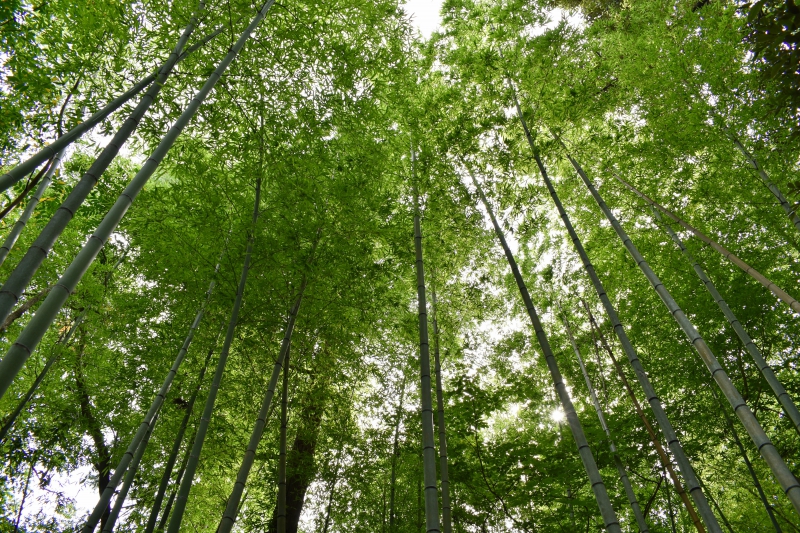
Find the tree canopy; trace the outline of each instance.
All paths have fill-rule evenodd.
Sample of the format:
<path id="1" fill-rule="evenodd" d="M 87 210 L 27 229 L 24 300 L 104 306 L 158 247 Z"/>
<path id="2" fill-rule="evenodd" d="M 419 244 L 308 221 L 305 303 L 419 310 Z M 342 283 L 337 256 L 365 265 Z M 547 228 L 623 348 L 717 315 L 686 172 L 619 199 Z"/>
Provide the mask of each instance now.
<path id="1" fill-rule="evenodd" d="M 393 0 L 309 2 L 171 2 L 16 0 L 0 4 L 0 166 L 2 239 L 18 228 L 0 265 L 0 298 L 12 303 L 0 328 L 6 391 L 0 393 L 0 531 L 80 531 L 101 494 L 137 449 L 128 450 L 183 345 L 189 346 L 151 426 L 117 524 L 109 524 L 106 505 L 97 531 L 167 531 L 183 504 L 182 531 L 217 531 L 262 406 L 269 407 L 236 512 L 234 531 L 427 532 L 422 417 L 440 428 L 435 392 L 425 412 L 420 324 L 428 324 L 432 374 L 440 364 L 449 479 L 436 487 L 448 486 L 453 532 L 604 531 L 605 525 L 574 436 L 578 420 L 622 531 L 640 531 L 629 501 L 632 492 L 651 533 L 702 531 L 692 482 L 652 405 L 660 401 L 711 511 L 724 531 L 800 531 L 800 516 L 742 413 L 719 388 L 697 339 L 688 339 L 609 221 L 571 162 L 578 164 L 653 272 L 701 336 L 800 487 L 800 430 L 751 353 L 759 352 L 791 399 L 800 398 L 800 313 L 789 300 L 800 296 L 800 122 L 797 41 L 800 9 L 792 2 L 710 0 L 444 0 L 441 26 L 427 39 L 418 34 L 404 5 Z M 81 137 L 19 180 L 6 175 L 156 71 L 160 76 Z M 205 83 L 220 77 L 159 162 L 158 148 Z M 543 329 L 535 331 L 490 216 L 508 243 Z M 94 161 L 122 126 L 135 130 L 108 167 L 95 176 Z M 414 231 L 418 216 L 427 305 L 419 306 Z M 658 397 L 643 393 L 625 336 Z M 560 370 L 575 418 L 553 385 L 552 362 Z M 259 9 L 267 13 L 237 53 L 236 44 Z M 579 242 L 604 288 L 599 295 L 575 243 Z M 286 423 L 281 421 L 281 370 L 287 372 Z M 7 281 L 24 270 L 28 278 L 18 297 Z M 129 191 L 145 167 L 153 171 L 140 193 Z M 85 246 L 98 249 L 82 268 L 73 261 Z M 203 424 L 208 426 L 199 456 L 189 454 Z M 128 118 L 147 97 L 153 102 L 140 121 Z M 177 494 L 186 463 L 188 497 Z M 108 226 L 112 210 L 121 208 L 119 225 Z M 733 322 L 718 306 L 721 298 L 735 316 Z M 87 198 L 72 201 L 79 181 Z M 272 404 L 262 403 L 272 378 Z M 63 281 L 77 271 L 74 290 Z M 64 220 L 58 234 L 47 221 Z M 281 463 L 281 425 L 287 453 Z"/>

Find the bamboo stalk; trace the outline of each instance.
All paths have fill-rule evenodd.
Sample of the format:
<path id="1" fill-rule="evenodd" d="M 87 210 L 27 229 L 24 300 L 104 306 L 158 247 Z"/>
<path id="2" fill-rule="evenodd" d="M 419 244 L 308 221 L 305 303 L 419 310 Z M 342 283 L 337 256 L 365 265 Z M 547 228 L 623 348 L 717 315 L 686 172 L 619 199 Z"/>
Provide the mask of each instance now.
<path id="1" fill-rule="evenodd" d="M 416 258 L 415 265 L 417 285 L 420 350 L 421 410 L 424 497 L 425 505 L 425 529 L 427 533 L 440 533 L 440 520 L 438 506 L 438 497 L 436 473 L 436 452 L 434 440 L 432 395 L 431 391 L 430 354 L 428 331 L 427 308 L 423 258 L 421 225 L 418 193 L 415 184 L 414 191 L 414 238 Z M 416 181 L 415 170 L 416 156 L 412 146 L 411 152 L 412 180 Z"/>
<path id="2" fill-rule="evenodd" d="M 438 418 L 438 435 L 441 491 L 442 495 L 442 523 L 443 533 L 452 533 L 451 507 L 449 485 L 449 477 L 446 432 L 443 393 L 439 344 L 439 332 L 437 318 L 437 303 L 435 289 L 432 294 L 434 342 L 434 356 L 436 383 L 436 391 Z"/>
<path id="3" fill-rule="evenodd" d="M 598 192 L 581 167 L 568 153 L 568 158 L 630 254 L 698 353 L 749 434 L 792 504 L 796 512 L 800 515 L 800 484 L 774 446 L 707 344 L 660 280 L 650 267 L 609 209 Z"/>
<path id="4" fill-rule="evenodd" d="M 0 324 L 4 321 L 49 253 L 58 238 L 79 209 L 103 174 L 134 131 L 155 100 L 171 73 L 188 39 L 193 32 L 200 12 L 204 10 L 206 0 L 200 0 L 196 13 L 192 16 L 167 60 L 159 71 L 157 78 L 111 140 L 92 164 L 56 211 L 0 289 Z"/>
<path id="5" fill-rule="evenodd" d="M 65 134 L 60 136 L 51 143 L 45 146 L 38 152 L 0 177 L 0 192 L 4 191 L 23 179 L 25 175 L 35 170 L 39 165 L 55 156 L 58 152 L 65 149 L 84 134 L 154 82 L 172 59 L 171 54 L 158 69 L 138 82 L 126 92 L 109 103 L 103 108 Z M 226 26 L 220 26 L 219 28 L 194 45 L 187 49 L 178 56 L 177 62 L 181 61 L 189 55 L 212 40 L 224 30 Z"/>
<path id="6" fill-rule="evenodd" d="M 289 362 L 290 351 L 287 351 L 283 366 L 283 377 L 281 403 L 281 421 L 279 441 L 278 487 L 278 494 L 276 510 L 277 533 L 286 533 L 286 513 L 287 477 L 286 473 L 288 408 Z"/>
<path id="7" fill-rule="evenodd" d="M 800 412 L 772 369 L 765 360 L 759 349 L 745 330 L 702 267 L 687 250 L 680 238 L 663 219 L 656 209 L 652 208 L 654 215 L 658 221 L 664 223 L 666 231 L 692 266 L 695 272 L 711 295 L 743 344 L 745 348 L 751 356 L 760 372 L 768 383 L 789 418 L 793 423 L 795 431 L 800 435 Z"/>
<path id="8" fill-rule="evenodd" d="M 28 202 L 25 209 L 16 222 L 0 248 L 0 266 L 2 265 L 22 232 L 44 193 L 51 183 L 55 171 L 58 167 L 64 155 L 65 150 L 63 149 L 56 154 L 47 171 L 42 178 L 34 194 Z"/>
<path id="9" fill-rule="evenodd" d="M 603 411 L 596 394 L 568 320 L 564 311 L 559 302 L 556 302 L 561 314 L 562 321 L 565 327 L 569 340 L 577 359 L 598 418 L 602 428 L 606 434 L 612 456 L 635 518 L 640 533 L 649 533 L 649 529 L 645 520 L 629 479 L 626 468 L 623 463 L 619 455 L 604 416 Z"/>
<path id="10" fill-rule="evenodd" d="M 174 508 L 171 514 L 167 529 L 168 533 L 179 533 L 188 498 L 199 462 L 200 456 L 213 412 L 218 392 L 233 340 L 239 313 L 241 308 L 249 270 L 260 206 L 261 182 L 260 177 L 257 181 L 251 226 L 248 232 L 247 245 L 239 282 L 225 337 L 201 418 L 196 430 L 192 445 L 175 499 Z"/>
<path id="11" fill-rule="evenodd" d="M 530 318 L 537 338 L 544 354 L 554 385 L 555 389 L 563 408 L 580 456 L 590 481 L 596 500 L 598 504 L 606 531 L 613 533 L 621 533 L 622 531 L 596 463 L 571 399 L 564 383 L 553 353 L 516 262 L 492 209 L 480 185 L 471 170 L 464 165 L 468 170 L 479 196 L 491 219 L 496 235 L 502 246 Z"/>
<path id="12" fill-rule="evenodd" d="M 619 176 L 616 172 L 612 171 L 612 175 L 621 183 L 638 196 L 693 234 L 696 237 L 710 246 L 724 257 L 771 291 L 776 297 L 788 305 L 796 312 L 800 313 L 800 302 L 752 267 L 721 245 L 700 231 L 689 224 L 667 208 L 659 204 L 641 192 L 632 185 Z"/>
<path id="13" fill-rule="evenodd" d="M 669 474 L 670 479 L 698 533 L 705 533 L 704 525 L 691 503 L 671 462 L 665 450 L 654 429 L 647 418 L 632 388 L 623 371 L 622 366 L 616 358 L 604 335 L 598 325 L 586 301 L 582 298 L 580 299 L 589 317 L 590 325 L 597 333 L 601 343 L 608 354 L 619 377 L 634 407 L 636 413 L 646 430 L 663 466 Z"/>

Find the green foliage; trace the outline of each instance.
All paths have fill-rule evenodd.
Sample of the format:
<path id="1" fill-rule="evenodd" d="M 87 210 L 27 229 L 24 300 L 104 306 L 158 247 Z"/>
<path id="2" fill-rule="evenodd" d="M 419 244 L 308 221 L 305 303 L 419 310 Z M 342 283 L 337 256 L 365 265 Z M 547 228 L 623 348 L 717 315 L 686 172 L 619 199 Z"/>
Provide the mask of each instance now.
<path id="1" fill-rule="evenodd" d="M 66 480 L 82 486 L 81 499 L 95 496 L 101 454 L 118 462 L 184 338 L 222 257 L 208 311 L 166 401 L 117 531 L 141 531 L 206 354 L 215 364 L 242 265 L 257 178 L 262 180 L 262 199 L 244 305 L 183 524 L 186 530 L 213 531 L 221 516 L 278 352 L 288 311 L 303 275 L 310 280 L 293 337 L 288 436 L 313 445 L 313 453 L 292 452 L 299 477 L 308 480 L 299 531 L 389 531 L 391 487 L 394 491 L 395 533 L 418 531 L 422 522 L 419 390 L 411 185 L 420 191 L 427 289 L 437 291 L 455 532 L 600 530 L 597 507 L 570 433 L 559 419 L 557 398 L 510 272 L 470 184 L 467 168 L 478 175 L 514 249 L 623 528 L 634 521 L 555 304 L 564 306 L 639 500 L 655 533 L 692 529 L 637 415 L 578 298 L 586 299 L 608 340 L 614 336 L 538 174 L 515 114 L 510 79 L 560 197 L 698 473 L 736 531 L 770 531 L 769 520 L 710 388 L 711 378 L 578 180 L 551 133 L 559 135 L 590 176 L 653 268 L 699 329 L 796 474 L 800 440 L 719 310 L 646 206 L 614 180 L 612 170 L 720 242 L 795 296 L 800 269 L 797 232 L 720 126 L 735 132 L 780 189 L 796 195 L 800 157 L 786 76 L 768 76 L 788 67 L 774 42 L 744 40 L 743 36 L 782 17 L 781 5 L 758 2 L 761 18 L 742 17 L 740 4 L 719 1 L 565 2 L 502 0 L 447 0 L 441 29 L 428 41 L 416 40 L 402 7 L 393 1 L 276 4 L 187 128 L 95 262 L 0 405 L 0 417 L 12 411 L 73 319 L 89 307 L 87 317 L 0 448 L 6 459 L 0 475 L 0 530 L 13 523 L 25 493 L 20 531 L 71 531 L 86 518 Z M 166 3 L 60 2 L 0 5 L 0 157 L 7 168 L 120 93 L 162 61 L 196 6 L 194 0 Z M 20 304 L 51 287 L 250 17 L 249 1 L 208 4 L 190 44 L 222 25 L 224 32 L 179 65 L 123 155 L 110 167 L 56 244 Z M 799 397 L 797 316 L 716 252 L 681 234 L 794 398 Z M 268 531 L 276 503 L 278 416 L 272 411 L 237 519 L 242 531 Z M 96 133 L 73 149 L 0 272 L 4 280 L 106 140 Z M 799 522 L 750 441 L 743 443 L 784 531 Z M 29 311 L 10 324 L 0 340 L 7 348 L 31 318 Z M 189 423 L 184 451 L 211 381 L 208 372 Z M 107 119 L 98 133 L 114 132 L 134 103 Z M 551 19 L 554 5 L 579 10 L 571 20 Z M 409 154 L 412 143 L 419 158 L 412 184 Z M 26 186 L 23 180 L 1 199 L 6 203 Z M 100 425 L 100 440 L 92 438 L 92 419 Z M 89 408 L 81 409 L 81 379 Z M 1 223 L 8 232 L 16 211 Z"/>

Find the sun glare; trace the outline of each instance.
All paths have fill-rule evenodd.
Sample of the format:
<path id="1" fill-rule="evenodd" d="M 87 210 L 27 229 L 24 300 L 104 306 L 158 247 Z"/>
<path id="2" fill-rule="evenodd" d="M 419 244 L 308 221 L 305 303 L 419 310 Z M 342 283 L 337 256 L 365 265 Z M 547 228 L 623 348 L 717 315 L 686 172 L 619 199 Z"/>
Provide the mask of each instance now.
<path id="1" fill-rule="evenodd" d="M 565 414 L 561 408 L 557 408 L 552 411 L 551 415 L 551 419 L 555 422 L 557 423 L 561 423 L 565 418 Z"/>

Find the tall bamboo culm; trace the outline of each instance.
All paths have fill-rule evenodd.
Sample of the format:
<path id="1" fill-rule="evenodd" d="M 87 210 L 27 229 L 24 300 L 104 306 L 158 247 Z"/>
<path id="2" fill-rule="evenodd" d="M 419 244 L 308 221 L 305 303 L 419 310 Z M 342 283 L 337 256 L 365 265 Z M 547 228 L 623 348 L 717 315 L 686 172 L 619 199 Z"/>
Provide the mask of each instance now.
<path id="1" fill-rule="evenodd" d="M 168 533 L 178 533 L 180 528 L 189 495 L 210 421 L 213 414 L 216 399 L 234 336 L 248 275 L 260 206 L 261 181 L 259 177 L 256 184 L 254 205 L 251 223 L 247 237 L 247 245 L 237 291 L 220 354 L 201 418 L 196 430 L 195 435 L 177 493 L 167 529 Z"/>
<path id="2" fill-rule="evenodd" d="M 124 503 L 135 478 L 140 463 L 159 417 L 158 413 L 154 418 L 137 450 L 127 471 L 122 485 L 115 499 L 114 504 L 102 529 L 102 533 L 112 533 L 115 525 L 118 519 Z"/>
<path id="3" fill-rule="evenodd" d="M 800 231 L 800 217 L 798 217 L 796 210 L 788 200 L 784 196 L 778 187 L 772 181 L 767 173 L 759 164 L 754 155 L 747 150 L 735 134 L 724 123 L 722 118 L 716 115 L 722 130 L 757 173 L 764 184 L 775 197 L 788 218 L 798 231 Z"/>
<path id="4" fill-rule="evenodd" d="M 437 305 L 436 292 L 432 291 L 434 341 L 434 357 L 436 381 L 436 391 L 438 418 L 438 428 L 440 479 L 442 498 L 442 523 L 443 533 L 452 533 L 451 507 L 449 485 L 449 475 L 447 449 L 446 428 L 444 412 L 444 405 L 442 379 L 439 343 L 439 331 L 437 317 Z"/>
<path id="5" fill-rule="evenodd" d="M 747 431 L 796 511 L 800 516 L 800 483 L 791 472 L 775 447 L 772 443 L 705 341 L 672 297 L 666 288 L 650 267 L 609 209 L 598 192 L 581 167 L 570 154 L 566 155 L 619 237 L 622 242 L 685 334 L 703 361 Z"/>
<path id="6" fill-rule="evenodd" d="M 438 506 L 438 497 L 436 473 L 436 451 L 434 439 L 432 394 L 431 389 L 430 356 L 427 311 L 420 216 L 420 210 L 418 192 L 414 182 L 414 236 L 416 259 L 415 263 L 417 283 L 420 353 L 421 401 L 421 411 L 424 495 L 425 507 L 425 529 L 427 533 L 440 532 L 440 522 Z M 412 180 L 416 182 L 415 168 L 416 156 L 412 147 L 411 154 Z"/>
<path id="7" fill-rule="evenodd" d="M 47 171 L 42 178 L 34 194 L 28 202 L 25 209 L 13 226 L 11 231 L 0 248 L 0 266 L 2 265 L 22 232 L 35 209 L 39 203 L 44 192 L 51 184 L 53 175 L 60 164 L 64 156 L 65 151 L 63 149 L 56 154 Z"/>
<path id="8" fill-rule="evenodd" d="M 15 343 L 10 348 L 0 363 L 0 399 L 3 396 L 25 362 L 52 323 L 63 305 L 144 186 L 153 174 L 176 140 L 231 63 L 236 57 L 253 31 L 263 19 L 275 0 L 267 0 L 248 26 L 189 104 L 164 137 L 151 155 L 117 200 L 86 244 L 66 270 Z"/>
<path id="9" fill-rule="evenodd" d="M 0 431 L 0 443 L 4 440 L 6 436 L 27 404 L 31 399 L 52 367 L 59 359 L 64 349 L 69 343 L 74 333 L 80 325 L 85 319 L 92 307 L 91 304 L 84 307 L 80 314 L 74 319 L 70 327 L 61 339 L 60 338 L 54 347 L 44 366 L 35 379 L 15 409 L 7 419 L 4 425 Z M 110 278 L 112 273 L 120 266 L 127 256 L 127 249 L 116 262 L 113 266 L 110 272 L 106 273 L 106 283 Z"/>
<path id="10" fill-rule="evenodd" d="M 101 153 L 84 174 L 55 213 L 0 289 L 0 324 L 8 316 L 60 235 L 79 209 L 103 174 L 134 131 L 145 114 L 149 109 L 169 77 L 188 39 L 193 32 L 200 12 L 204 9 L 204 0 L 200 0 L 198 8 L 185 28 L 169 57 L 160 70 L 156 80 Z"/>
<path id="11" fill-rule="evenodd" d="M 679 248 L 717 304 L 743 344 L 774 393 L 789 418 L 792 422 L 796 431 L 800 436 L 800 412 L 772 369 L 767 363 L 758 348 L 707 275 L 702 267 L 689 252 L 682 241 L 669 224 L 665 222 L 657 210 L 653 208 L 653 213 L 657 220 L 663 223 L 666 231 Z"/>
<path id="12" fill-rule="evenodd" d="M 172 472 L 178 457 L 185 433 L 193 412 L 197 397 L 202 387 L 206 371 L 211 358 L 214 352 L 215 346 L 208 350 L 205 361 L 197 379 L 197 383 L 188 403 L 185 408 L 185 413 L 176 436 L 161 479 L 159 485 L 145 528 L 144 533 L 152 533 L 155 528 L 161 508 L 165 494 L 172 476 Z"/>
<path id="13" fill-rule="evenodd" d="M 279 440 L 278 488 L 278 493 L 276 509 L 276 529 L 277 533 L 286 533 L 286 512 L 287 474 L 286 470 L 287 456 L 287 436 L 288 414 L 288 397 L 290 353 L 288 351 L 284 362 L 281 404 L 281 422 Z"/>
<path id="14" fill-rule="evenodd" d="M 569 340 L 577 359 L 598 418 L 602 428 L 606 434 L 613 459 L 633 513 L 640 533 L 649 533 L 649 529 L 646 522 L 628 477 L 627 470 L 619 455 L 604 416 L 602 408 L 596 394 L 568 320 L 566 315 L 561 307 L 560 303 L 557 302 Z"/>
<path id="15" fill-rule="evenodd" d="M 702 491 L 690 462 L 646 374 L 636 353 L 623 328 L 616 312 L 572 224 L 549 177 L 533 141 L 532 135 L 524 118 L 514 85 L 509 78 L 508 83 L 511 88 L 517 113 L 527 141 L 535 159 L 537 166 L 565 227 L 598 296 L 601 301 L 627 355 L 655 415 L 656 419 L 664 434 L 668 445 L 673 454 L 686 481 L 687 486 L 703 521 L 711 533 L 722 533 L 719 525 Z M 702 533 L 702 528 L 695 516 L 693 521 L 697 530 Z"/>
<path id="16" fill-rule="evenodd" d="M 646 416 L 630 384 L 625 375 L 621 365 L 615 356 L 586 301 L 581 297 L 581 301 L 589 319 L 591 328 L 596 332 L 603 347 L 611 360 L 615 370 L 627 393 L 634 407 L 635 412 L 640 419 L 648 434 L 663 467 L 667 472 L 672 483 L 698 533 L 705 533 L 705 528 L 702 521 L 692 505 L 669 457 Z"/>
<path id="17" fill-rule="evenodd" d="M 290 312 L 279 354 L 275 362 L 272 375 L 259 412 L 248 446 L 246 450 L 233 488 L 218 528 L 218 533 L 229 533 L 234 525 L 245 486 L 254 461 L 257 447 L 261 440 L 274 393 L 282 368 L 285 373 L 284 365 L 289 353 L 294 327 L 307 283 L 305 276 L 299 288 L 299 293 Z M 285 530 L 285 506 L 284 504 L 283 521 Z M 278 514 L 278 523 L 280 526 L 280 518 Z"/>
<path id="18" fill-rule="evenodd" d="M 471 177 L 480 198 L 491 219 L 497 237 L 501 244 L 525 305 L 541 348 L 546 360 L 552 379 L 581 458 L 601 513 L 605 529 L 611 533 L 622 533 L 621 528 L 593 455 L 561 375 L 553 353 L 543 329 L 538 316 L 516 262 L 492 209 L 480 185 L 471 170 L 464 164 Z"/>
<path id="19" fill-rule="evenodd" d="M 707 244 L 736 266 L 749 275 L 773 293 L 779 299 L 788 305 L 796 312 L 800 313 L 800 302 L 752 267 L 721 245 L 682 219 L 672 211 L 654 201 L 622 178 L 617 173 L 612 171 L 612 175 L 627 188 L 663 214 L 667 216 L 687 230 L 703 242 Z"/>

